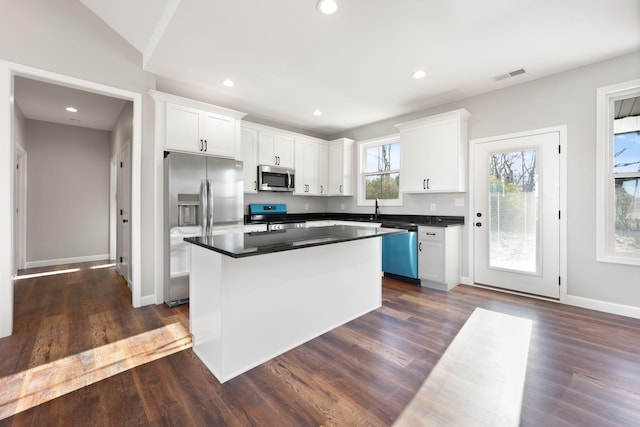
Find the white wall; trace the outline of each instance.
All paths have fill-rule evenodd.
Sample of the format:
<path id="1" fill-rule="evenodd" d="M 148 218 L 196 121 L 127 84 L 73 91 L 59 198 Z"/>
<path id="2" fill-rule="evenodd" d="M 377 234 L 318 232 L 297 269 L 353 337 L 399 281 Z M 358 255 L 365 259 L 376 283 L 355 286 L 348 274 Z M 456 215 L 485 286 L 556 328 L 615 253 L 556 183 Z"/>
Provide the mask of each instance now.
<path id="1" fill-rule="evenodd" d="M 109 170 L 110 150 L 109 144 L 110 132 L 27 119 L 26 125 L 29 162 L 27 200 L 27 267 L 49 265 L 83 261 L 89 259 L 108 259 Z"/>
<path id="2" fill-rule="evenodd" d="M 465 108 L 472 113 L 468 126 L 469 140 L 567 124 L 568 168 L 568 249 L 568 295 L 600 302 L 640 308 L 640 267 L 596 262 L 596 201 L 595 197 L 596 161 L 596 88 L 638 78 L 640 74 L 640 51 L 606 61 L 515 86 L 509 87 L 454 103 L 388 120 L 348 132 L 339 136 L 362 140 L 395 133 L 394 124 L 459 108 Z M 453 206 L 453 200 L 457 195 L 443 195 L 437 196 L 419 195 L 406 206 L 407 213 L 424 214 L 424 207 L 433 202 L 444 207 L 443 213 L 458 212 Z M 463 275 L 468 274 L 469 269 L 467 253 L 468 244 L 465 238 L 463 252 Z M 335 211 L 341 200 L 334 198 L 329 202 L 329 210 Z M 351 200 L 350 210 L 356 211 L 355 200 Z"/>
<path id="3" fill-rule="evenodd" d="M 118 117 L 110 134 L 110 157 L 113 157 L 118 154 L 125 142 L 132 140 L 133 134 L 133 102 L 126 102 Z"/>
<path id="4" fill-rule="evenodd" d="M 27 148 L 26 143 L 26 120 L 20 108 L 16 104 L 14 109 L 13 126 L 13 139 L 16 147 L 21 147 L 25 152 Z"/>

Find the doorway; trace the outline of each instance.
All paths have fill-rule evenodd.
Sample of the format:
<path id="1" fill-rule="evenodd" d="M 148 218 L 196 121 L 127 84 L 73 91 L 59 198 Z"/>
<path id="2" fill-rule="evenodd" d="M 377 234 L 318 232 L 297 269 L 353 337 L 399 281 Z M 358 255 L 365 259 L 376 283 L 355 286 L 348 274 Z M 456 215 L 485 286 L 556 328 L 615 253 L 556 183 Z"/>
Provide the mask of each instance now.
<path id="1" fill-rule="evenodd" d="M 520 134 L 502 136 L 473 141 L 473 166 L 474 198 L 472 218 L 473 238 L 473 259 L 474 283 L 482 285 L 555 299 L 561 299 L 561 177 L 560 159 L 562 134 L 560 129 L 548 129 Z"/>
<path id="2" fill-rule="evenodd" d="M 131 211 L 130 216 L 131 238 L 131 254 L 130 271 L 132 295 L 132 305 L 139 308 L 142 304 L 141 289 L 141 239 L 140 200 L 142 132 L 142 94 L 31 67 L 0 60 L 0 97 L 13 101 L 0 107 L 0 117 L 4 123 L 10 123 L 0 135 L 0 150 L 5 161 L 0 164 L 0 180 L 4 183 L 0 188 L 0 198 L 8 201 L 7 209 L 0 212 L 0 237 L 0 255 L 0 327 L 0 337 L 11 335 L 13 327 L 13 283 L 16 270 L 14 240 L 16 240 L 13 215 L 15 211 L 14 188 L 15 177 L 13 172 L 15 155 L 15 145 L 12 137 L 13 133 L 14 97 L 14 77 L 18 76 L 47 82 L 88 92 L 131 101 L 133 110 L 131 153 Z"/>

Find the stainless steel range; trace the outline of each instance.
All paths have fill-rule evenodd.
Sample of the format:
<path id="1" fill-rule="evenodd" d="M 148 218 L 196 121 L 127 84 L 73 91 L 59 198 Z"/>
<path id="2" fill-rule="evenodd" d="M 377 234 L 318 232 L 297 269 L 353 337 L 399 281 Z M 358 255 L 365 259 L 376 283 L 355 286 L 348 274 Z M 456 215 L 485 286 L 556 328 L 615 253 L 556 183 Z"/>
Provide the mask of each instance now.
<path id="1" fill-rule="evenodd" d="M 255 224 L 267 224 L 267 231 L 273 231 L 297 228 L 306 228 L 306 221 L 295 220 L 287 217 L 287 209 L 286 204 L 249 204 L 249 222 Z"/>

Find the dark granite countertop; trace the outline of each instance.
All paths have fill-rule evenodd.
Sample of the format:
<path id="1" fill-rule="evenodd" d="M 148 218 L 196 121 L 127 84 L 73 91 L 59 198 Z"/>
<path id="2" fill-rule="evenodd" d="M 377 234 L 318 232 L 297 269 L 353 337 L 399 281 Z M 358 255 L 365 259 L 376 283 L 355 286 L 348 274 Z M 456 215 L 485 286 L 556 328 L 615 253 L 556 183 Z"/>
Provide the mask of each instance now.
<path id="1" fill-rule="evenodd" d="M 453 225 L 464 225 L 464 216 L 440 216 L 418 215 L 394 215 L 382 214 L 375 220 L 373 214 L 351 213 L 289 213 L 278 217 L 277 221 L 293 222 L 298 221 L 331 220 L 351 221 L 385 223 L 400 225 L 411 225 L 426 226 L 445 227 Z M 245 218 L 245 224 L 257 223 L 251 221 L 248 215 Z M 268 222 L 270 218 L 266 217 L 261 222 Z"/>
<path id="2" fill-rule="evenodd" d="M 407 230 L 345 225 L 280 230 L 267 232 L 247 233 L 237 232 L 219 235 L 184 238 L 186 242 L 200 246 L 234 258 L 239 258 L 291 250 L 301 249 L 316 246 L 377 237 L 394 234 L 403 233 Z"/>

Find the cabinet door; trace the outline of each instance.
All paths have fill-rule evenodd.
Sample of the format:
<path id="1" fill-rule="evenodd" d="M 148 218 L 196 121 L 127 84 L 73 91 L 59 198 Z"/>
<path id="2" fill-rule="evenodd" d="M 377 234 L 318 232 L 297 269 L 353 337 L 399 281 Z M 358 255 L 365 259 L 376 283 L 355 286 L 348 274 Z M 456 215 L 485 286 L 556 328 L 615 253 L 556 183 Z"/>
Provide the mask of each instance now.
<path id="1" fill-rule="evenodd" d="M 339 144 L 330 144 L 329 147 L 329 195 L 342 195 L 344 190 L 343 183 L 343 163 L 342 146 Z"/>
<path id="2" fill-rule="evenodd" d="M 165 148 L 190 152 L 203 152 L 204 148 L 199 137 L 199 122 L 200 118 L 198 110 L 169 103 L 166 103 L 166 137 Z"/>
<path id="3" fill-rule="evenodd" d="M 423 279 L 435 282 L 442 283 L 444 282 L 444 245 L 442 242 L 438 242 L 419 240 L 418 245 L 418 267 L 420 279 Z"/>
<path id="4" fill-rule="evenodd" d="M 427 131 L 424 126 L 405 130 L 400 133 L 401 153 L 401 164 L 400 191 L 405 192 L 426 192 L 427 182 L 427 168 L 426 164 L 427 158 Z"/>
<path id="5" fill-rule="evenodd" d="M 253 129 L 242 127 L 241 130 L 241 159 L 243 162 L 243 171 L 244 193 L 257 193 L 257 164 L 258 142 L 258 132 Z"/>
<path id="6" fill-rule="evenodd" d="M 313 195 L 317 194 L 317 144 L 314 142 L 300 139 L 295 141 L 295 166 L 296 176 L 295 193 L 303 195 Z"/>
<path id="7" fill-rule="evenodd" d="M 427 184 L 426 182 L 427 191 L 458 191 L 458 180 L 459 168 L 463 166 L 460 163 L 458 128 L 457 120 L 455 118 L 444 121 L 435 123 L 426 127 L 426 142 L 427 150 L 425 159 Z"/>
<path id="8" fill-rule="evenodd" d="M 206 112 L 200 113 L 200 139 L 204 140 L 205 148 L 205 152 L 208 154 L 224 156 L 234 158 L 236 153 L 235 132 L 235 119 L 212 113 Z"/>
<path id="9" fill-rule="evenodd" d="M 278 166 L 285 167 L 294 168 L 294 137 L 287 135 L 277 135 L 274 145 L 274 153 L 277 159 Z"/>
<path id="10" fill-rule="evenodd" d="M 318 143 L 317 148 L 317 194 L 323 196 L 328 195 L 328 146 L 323 143 Z"/>
<path id="11" fill-rule="evenodd" d="M 275 133 L 272 133 L 260 131 L 258 138 L 258 163 L 261 165 L 276 165 L 277 161 L 275 153 L 275 148 L 277 136 Z"/>
<path id="12" fill-rule="evenodd" d="M 338 141 L 334 141 L 329 144 L 329 165 L 328 169 L 329 179 L 329 195 L 342 195 L 349 196 L 353 195 L 352 174 L 353 147 L 352 140 L 343 139 Z"/>

